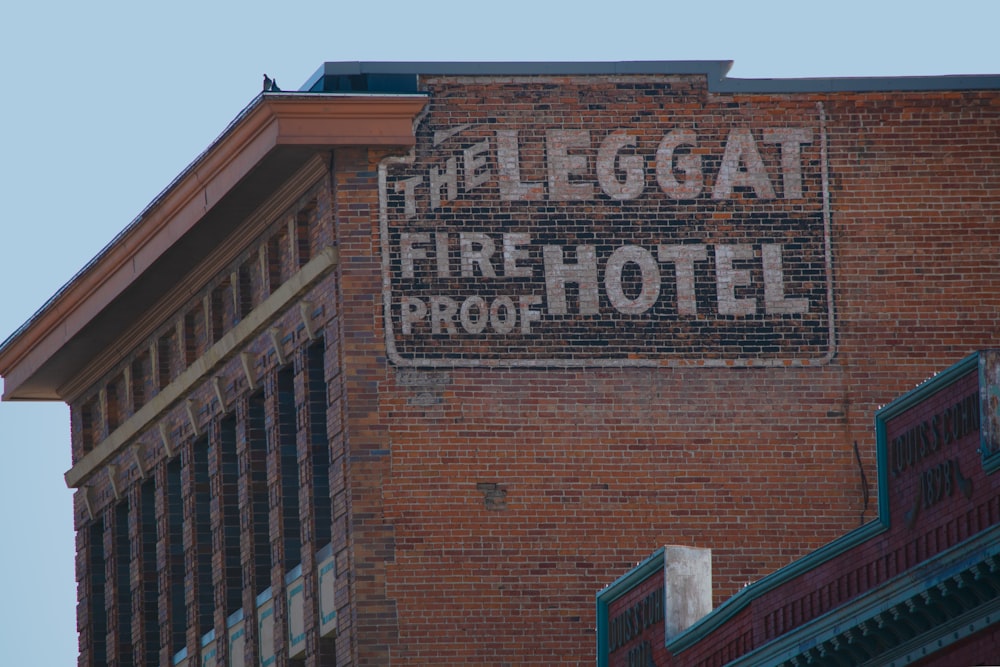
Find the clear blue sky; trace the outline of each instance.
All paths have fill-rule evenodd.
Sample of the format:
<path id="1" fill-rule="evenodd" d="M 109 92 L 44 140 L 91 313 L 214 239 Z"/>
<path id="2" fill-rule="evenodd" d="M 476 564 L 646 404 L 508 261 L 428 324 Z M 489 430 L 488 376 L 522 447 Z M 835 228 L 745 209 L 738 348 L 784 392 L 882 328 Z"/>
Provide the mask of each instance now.
<path id="1" fill-rule="evenodd" d="M 297 89 L 324 61 L 531 60 L 734 60 L 731 77 L 756 78 L 1000 73 L 996 29 L 1000 22 L 1000 3 L 956 0 L 949 2 L 733 2 L 613 1 L 399 2 L 359 3 L 253 2 L 39 2 L 8 3 L 0 16 L 0 126 L 4 135 L 0 150 L 0 339 L 6 339 L 126 225 L 202 151 L 259 91 L 263 72 L 270 74 L 285 89 Z M 3 404 L 0 408 L 0 567 L 4 580 L 4 603 L 0 609 L 0 662 L 13 665 L 72 665 L 76 659 L 74 548 L 70 495 L 61 478 L 70 465 L 68 409 L 63 404 Z"/>

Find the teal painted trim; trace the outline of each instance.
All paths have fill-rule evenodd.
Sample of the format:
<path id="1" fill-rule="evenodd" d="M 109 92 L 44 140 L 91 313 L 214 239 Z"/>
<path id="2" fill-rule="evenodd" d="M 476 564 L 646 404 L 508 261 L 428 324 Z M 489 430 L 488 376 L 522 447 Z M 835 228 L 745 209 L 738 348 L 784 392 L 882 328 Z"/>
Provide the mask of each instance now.
<path id="1" fill-rule="evenodd" d="M 258 647 L 260 651 L 260 655 L 261 667 L 268 667 L 276 662 L 276 656 L 274 652 L 269 656 L 264 656 L 260 644 L 263 640 L 263 629 L 265 621 L 274 614 L 274 607 L 272 606 L 259 614 L 257 626 L 258 630 Z M 273 633 L 277 628 L 272 628 Z M 269 588 L 267 592 L 271 592 Z"/>
<path id="2" fill-rule="evenodd" d="M 1000 526 L 995 526 L 950 549 L 843 605 L 804 624 L 728 664 L 732 667 L 750 667 L 781 664 L 826 641 L 936 586 L 942 582 L 1000 554 Z M 956 629 L 952 627 L 966 619 L 964 615 L 949 620 L 928 634 L 927 640 L 919 642 L 923 646 Z M 974 610 L 973 616 L 987 616 L 994 603 L 987 603 Z M 880 657 L 880 664 L 886 664 L 895 651 Z"/>
<path id="3" fill-rule="evenodd" d="M 299 583 L 288 590 L 287 597 L 288 602 L 287 609 L 291 608 L 293 599 L 297 596 L 304 595 L 304 583 Z M 305 631 L 296 635 L 291 635 L 291 614 L 289 614 L 289 644 L 293 647 L 305 641 Z"/>
<path id="4" fill-rule="evenodd" d="M 299 564 L 286 573 L 285 578 L 285 583 L 290 584 L 294 581 L 302 576 L 302 566 L 303 565 Z"/>
<path id="5" fill-rule="evenodd" d="M 316 562 L 321 562 L 325 560 L 329 557 L 333 555 L 332 543 L 329 543 L 316 552 Z"/>
<path id="6" fill-rule="evenodd" d="M 608 608 L 610 604 L 665 567 L 664 559 L 665 547 L 661 547 L 630 571 L 596 594 L 596 605 L 597 663 L 598 667 L 607 667 L 609 662 L 608 639 Z"/>
<path id="7" fill-rule="evenodd" d="M 884 532 L 887 527 L 878 519 L 854 530 L 784 567 L 747 586 L 672 640 L 665 643 L 672 654 L 676 655 L 706 638 L 740 612 L 756 599 L 848 550 Z"/>
<path id="8" fill-rule="evenodd" d="M 978 374 L 978 363 L 979 353 L 975 352 L 920 384 L 913 389 L 876 411 L 875 418 L 877 423 L 880 418 L 884 421 L 896 416 L 945 388 L 975 369 Z"/>
<path id="9" fill-rule="evenodd" d="M 320 592 L 318 593 L 321 624 L 325 625 L 333 620 L 337 614 L 336 609 L 331 610 L 330 613 L 324 613 L 322 597 L 323 583 L 325 578 L 329 576 L 335 576 L 336 561 L 332 557 L 332 549 L 331 553 L 327 556 L 331 558 L 329 562 L 321 565 L 319 569 L 318 580 L 318 587 Z"/>
<path id="10" fill-rule="evenodd" d="M 228 659 L 231 665 L 233 652 L 234 645 L 238 642 L 245 642 L 245 627 L 241 627 L 236 631 L 231 633 L 229 637 L 227 653 L 229 657 Z"/>
<path id="11" fill-rule="evenodd" d="M 893 655 L 892 659 L 884 663 L 884 667 L 905 667 L 913 663 L 996 623 L 1000 618 L 1000 599 L 972 611 L 965 615 L 953 619 L 937 628 L 918 645 Z"/>
<path id="12" fill-rule="evenodd" d="M 228 629 L 240 622 L 244 619 L 244 613 L 242 608 L 227 617 L 226 623 Z"/>
<path id="13" fill-rule="evenodd" d="M 850 532 L 739 591 L 717 608 L 666 644 L 671 653 L 676 655 L 705 639 L 746 607 L 754 600 L 845 552 L 886 531 L 889 527 L 888 466 L 885 427 L 886 421 L 912 407 L 960 379 L 973 369 L 978 369 L 978 353 L 974 353 L 878 410 L 875 415 L 878 477 L 878 519 Z"/>
<path id="14" fill-rule="evenodd" d="M 988 475 L 994 474 L 1000 467 L 1000 450 L 995 443 L 986 440 L 990 434 L 983 424 L 990 411 L 991 398 L 997 395 L 998 388 L 990 380 L 986 365 L 997 358 L 997 350 L 993 350 L 988 354 L 981 354 L 979 365 L 980 411 L 980 449 L 982 470 Z"/>

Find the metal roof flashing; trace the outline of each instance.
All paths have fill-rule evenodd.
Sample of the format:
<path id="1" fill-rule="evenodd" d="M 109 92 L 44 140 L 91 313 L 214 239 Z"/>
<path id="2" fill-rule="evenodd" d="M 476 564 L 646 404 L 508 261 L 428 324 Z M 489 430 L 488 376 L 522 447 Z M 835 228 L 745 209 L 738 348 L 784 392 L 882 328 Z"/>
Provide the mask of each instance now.
<path id="1" fill-rule="evenodd" d="M 532 62 L 528 61 L 502 62 L 498 61 L 464 62 L 326 62 L 303 84 L 302 91 L 327 92 L 338 90 L 362 90 L 390 92 L 403 92 L 395 88 L 405 85 L 415 93 L 419 76 L 465 76 L 622 75 L 636 74 L 705 75 L 710 93 L 795 93 L 968 90 L 1000 88 L 1000 74 L 879 77 L 781 78 L 744 79 L 727 77 L 734 60 L 685 61 Z"/>

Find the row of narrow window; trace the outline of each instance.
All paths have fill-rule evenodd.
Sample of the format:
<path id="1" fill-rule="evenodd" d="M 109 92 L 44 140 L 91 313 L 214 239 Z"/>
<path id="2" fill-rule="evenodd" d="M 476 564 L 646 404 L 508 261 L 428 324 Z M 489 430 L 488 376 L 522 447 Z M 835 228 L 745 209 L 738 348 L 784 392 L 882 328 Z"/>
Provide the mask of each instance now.
<path id="1" fill-rule="evenodd" d="M 299 210 L 292 222 L 277 226 L 264 245 L 264 254 L 252 253 L 230 274 L 224 275 L 208 293 L 208 308 L 200 299 L 182 315 L 179 334 L 174 326 L 155 340 L 155 362 L 152 350 L 141 351 L 129 365 L 130 384 L 127 397 L 124 374 L 119 374 L 104 386 L 103 407 L 98 394 L 81 406 L 81 445 L 83 454 L 88 454 L 104 435 L 112 433 L 123 422 L 129 403 L 132 413 L 138 410 L 230 330 L 312 258 L 312 243 L 309 230 L 317 207 L 314 199 Z"/>
<path id="2" fill-rule="evenodd" d="M 168 641 L 171 656 L 185 648 L 188 627 L 196 625 L 199 638 L 214 629 L 216 606 L 212 552 L 220 552 L 222 595 L 226 618 L 243 607 L 243 557 L 240 536 L 249 528 L 252 536 L 248 554 L 256 595 L 270 587 L 273 564 L 267 481 L 267 456 L 275 450 L 279 460 L 282 534 L 285 573 L 301 562 L 302 536 L 300 517 L 294 370 L 288 366 L 277 371 L 277 438 L 269 444 L 265 427 L 265 397 L 262 389 L 249 398 L 246 417 L 247 459 L 242 474 L 237 454 L 238 421 L 233 414 L 223 417 L 214 436 L 203 436 L 165 464 L 164 521 L 158 525 L 155 513 L 157 486 L 153 476 L 141 482 L 137 493 L 124 500 L 89 526 L 90 637 L 93 665 L 106 664 L 112 649 L 118 665 L 159 664 L 162 641 Z M 332 540 L 331 459 L 327 429 L 327 387 L 324 374 L 324 346 L 321 340 L 307 348 L 304 365 L 315 534 L 308 544 L 319 549 Z M 186 605 L 184 531 L 187 526 L 194 536 L 193 578 L 196 598 L 190 611 Z M 217 504 L 222 529 L 217 544 L 213 544 L 211 506 Z M 249 506 L 239 506 L 240 474 L 245 475 Z M 108 646 L 109 619 L 117 620 L 116 646 Z M 169 618 L 161 635 L 160 598 L 165 597 Z M 164 539 L 166 562 L 157 563 L 157 542 Z M 183 504 L 185 479 L 192 485 L 187 511 Z M 115 578 L 114 600 L 108 599 L 108 576 Z M 137 644 L 133 645 L 132 618 L 138 618 L 136 630 Z M 214 480 L 209 462 L 216 456 L 218 464 Z M 110 545 L 105 543 L 106 521 L 110 521 Z M 130 575 L 133 565 L 139 575 L 134 581 Z"/>

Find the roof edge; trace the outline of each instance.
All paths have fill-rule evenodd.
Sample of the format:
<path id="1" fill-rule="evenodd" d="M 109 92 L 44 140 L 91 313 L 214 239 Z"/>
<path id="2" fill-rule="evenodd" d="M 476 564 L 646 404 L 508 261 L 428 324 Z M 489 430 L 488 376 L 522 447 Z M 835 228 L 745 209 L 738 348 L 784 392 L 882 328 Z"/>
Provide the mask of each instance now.
<path id="1" fill-rule="evenodd" d="M 4 376 L 3 400 L 59 400 L 55 387 L 44 395 L 17 393 L 23 385 L 105 307 L 113 302 L 136 276 L 148 269 L 171 244 L 199 222 L 244 176 L 279 146 L 304 146 L 320 150 L 349 145 L 375 145 L 408 147 L 414 145 L 413 119 L 426 104 L 426 95 L 311 93 L 260 93 L 243 109 L 216 140 L 187 166 L 137 217 L 0 345 L 0 375 Z"/>
<path id="2" fill-rule="evenodd" d="M 306 81 L 301 90 L 310 90 L 326 76 L 389 75 L 440 75 L 473 76 L 528 75 L 598 75 L 629 74 L 706 75 L 709 92 L 728 93 L 816 93 L 839 92 L 977 90 L 1000 89 L 1000 74 L 965 74 L 921 76 L 799 78 L 765 78 L 753 79 L 731 78 L 727 76 L 735 61 L 729 60 L 685 60 L 681 61 L 606 61 L 565 62 L 513 61 L 450 62 L 434 61 L 423 62 L 357 61 L 326 62 Z"/>

